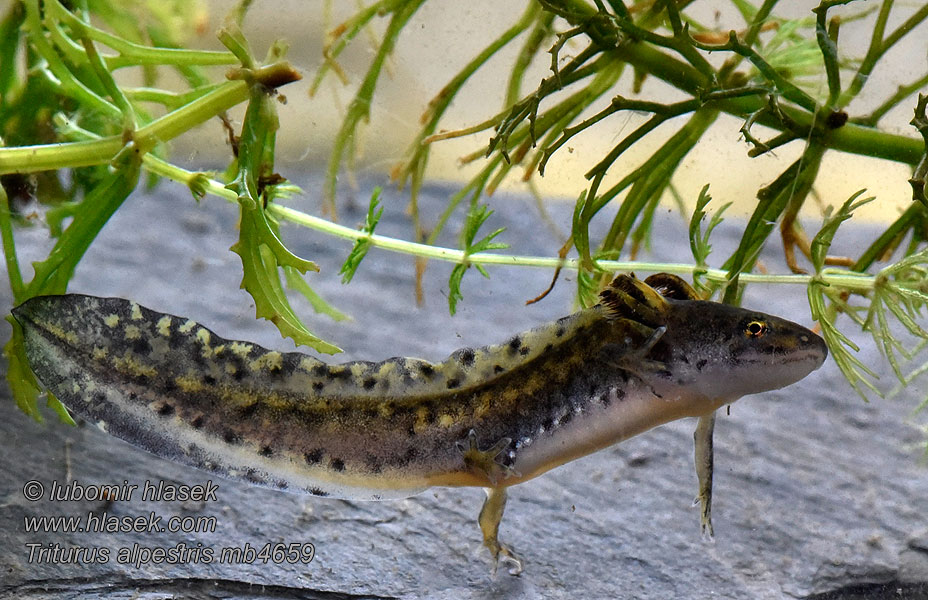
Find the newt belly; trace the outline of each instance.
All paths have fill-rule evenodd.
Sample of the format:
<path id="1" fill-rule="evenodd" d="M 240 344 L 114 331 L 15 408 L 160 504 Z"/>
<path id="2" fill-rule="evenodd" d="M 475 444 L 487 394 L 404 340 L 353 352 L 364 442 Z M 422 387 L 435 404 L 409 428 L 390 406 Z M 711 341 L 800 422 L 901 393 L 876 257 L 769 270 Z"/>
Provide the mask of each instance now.
<path id="1" fill-rule="evenodd" d="M 42 383 L 75 413 L 115 435 L 160 456 L 217 473 L 276 488 L 344 498 L 381 499 L 409 496 L 432 486 L 478 486 L 500 490 L 666 422 L 688 416 L 709 418 L 717 408 L 746 394 L 787 386 L 821 365 L 827 352 L 821 338 L 799 325 L 761 313 L 696 299 L 691 287 L 671 275 L 657 275 L 643 282 L 621 275 L 603 292 L 600 304 L 488 347 L 459 349 L 440 364 L 412 358 L 328 364 L 304 354 L 270 351 L 251 343 L 226 340 L 193 321 L 152 311 L 126 300 L 74 295 L 33 298 L 12 312 L 23 328 L 28 359 Z M 492 495 L 480 516 L 485 541 L 495 556 L 512 554 L 495 540 L 505 496 Z M 700 473 L 701 495 L 711 493 L 711 423 L 701 421 L 709 473 Z"/>

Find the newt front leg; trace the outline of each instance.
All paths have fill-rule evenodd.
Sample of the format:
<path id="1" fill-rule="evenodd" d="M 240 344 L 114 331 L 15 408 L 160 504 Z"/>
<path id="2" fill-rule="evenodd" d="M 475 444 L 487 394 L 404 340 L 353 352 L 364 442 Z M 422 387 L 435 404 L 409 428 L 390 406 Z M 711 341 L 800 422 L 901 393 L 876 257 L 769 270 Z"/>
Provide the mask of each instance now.
<path id="1" fill-rule="evenodd" d="M 696 502 L 700 504 L 700 522 L 702 532 L 712 538 L 713 532 L 711 517 L 713 467 L 714 462 L 713 449 L 713 435 L 715 420 L 715 411 L 699 418 L 694 434 L 695 466 L 698 479 L 699 489 Z"/>

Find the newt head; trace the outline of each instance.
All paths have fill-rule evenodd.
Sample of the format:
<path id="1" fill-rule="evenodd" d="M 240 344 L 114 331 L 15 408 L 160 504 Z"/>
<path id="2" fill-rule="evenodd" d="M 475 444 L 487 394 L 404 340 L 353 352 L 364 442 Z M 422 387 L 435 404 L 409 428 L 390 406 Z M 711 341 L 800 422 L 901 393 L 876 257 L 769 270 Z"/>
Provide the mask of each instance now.
<path id="1" fill-rule="evenodd" d="M 780 388 L 799 381 L 822 365 L 827 355 L 827 348 L 822 338 L 803 326 L 781 318 L 755 311 L 707 301 L 669 301 L 670 309 L 667 313 L 667 331 L 651 351 L 652 359 L 665 361 L 675 376 L 708 397 L 735 399 L 742 396 Z"/>
<path id="2" fill-rule="evenodd" d="M 627 276 L 620 276 L 601 296 L 604 308 L 612 313 L 622 330 L 627 330 L 631 321 L 657 332 L 644 346 L 640 369 L 633 366 L 628 369 L 653 387 L 659 395 L 717 400 L 724 404 L 746 395 L 782 388 L 800 380 L 822 365 L 827 356 L 827 346 L 822 338 L 807 328 L 785 319 L 748 309 L 696 299 L 697 295 L 682 279 L 663 274 L 646 279 L 644 283 Z M 635 359 L 623 361 L 632 364 Z"/>

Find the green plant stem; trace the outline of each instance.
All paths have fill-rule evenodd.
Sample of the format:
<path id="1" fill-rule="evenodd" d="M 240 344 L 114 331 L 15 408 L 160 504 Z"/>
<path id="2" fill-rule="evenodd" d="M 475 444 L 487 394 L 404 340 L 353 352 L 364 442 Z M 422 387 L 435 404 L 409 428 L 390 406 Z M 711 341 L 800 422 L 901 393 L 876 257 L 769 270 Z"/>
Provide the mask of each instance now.
<path id="1" fill-rule="evenodd" d="M 209 177 L 207 173 L 190 171 L 181 167 L 176 166 L 148 152 L 142 158 L 142 166 L 149 173 L 182 183 L 191 189 L 198 198 L 208 193 L 222 198 L 231 202 L 238 202 L 238 194 L 224 184 Z M 80 128 L 63 117 L 57 124 L 61 128 L 67 130 L 70 135 L 87 140 L 98 140 L 103 138 L 94 133 Z"/>
<path id="2" fill-rule="evenodd" d="M 755 13 L 751 20 L 751 24 L 743 39 L 744 44 L 749 47 L 753 47 L 761 31 L 762 27 L 779 0 L 765 0 L 761 7 Z M 727 81 L 732 72 L 736 69 L 743 60 L 744 57 L 737 55 L 732 55 L 720 69 L 718 75 L 718 79 L 723 82 Z M 749 15 L 744 15 L 746 21 Z"/>
<path id="3" fill-rule="evenodd" d="M 150 87 L 124 88 L 123 91 L 126 97 L 136 102 L 151 102 L 160 104 L 171 110 L 179 108 L 220 87 L 224 83 L 217 83 L 215 84 L 210 84 L 184 92 L 176 92 Z"/>
<path id="4" fill-rule="evenodd" d="M 499 151 L 506 161 L 510 162 L 509 150 L 515 145 L 510 138 L 520 127 L 527 118 L 528 122 L 528 132 L 534 145 L 536 139 L 535 128 L 539 106 L 544 98 L 562 89 L 567 85 L 564 79 L 571 76 L 580 77 L 586 63 L 597 54 L 596 48 L 590 45 L 579 53 L 563 68 L 556 73 L 542 80 L 536 91 L 512 106 L 507 115 L 496 126 L 496 132 L 489 142 L 485 153 L 487 157 L 495 151 Z M 615 62 L 610 56 L 604 56 L 594 62 L 597 66 L 594 70 L 596 77 L 615 70 Z M 620 64 L 619 74 L 622 68 Z"/>
<path id="5" fill-rule="evenodd" d="M 902 101 L 912 95 L 916 92 L 925 88 L 928 86 L 928 72 L 918 79 L 908 84 L 899 86 L 896 92 L 882 104 L 871 113 L 865 117 L 851 120 L 857 123 L 868 126 L 875 126 L 882 117 Z"/>
<path id="6" fill-rule="evenodd" d="M 508 107 L 487 120 L 472 126 L 430 136 L 423 140 L 422 144 L 429 144 L 440 140 L 456 138 L 490 129 L 495 127 L 500 128 L 505 121 L 519 121 L 512 117 L 515 108 Z M 576 69 L 566 74 L 562 68 L 559 77 L 563 87 L 590 77 L 602 75 L 606 70 L 614 69 L 614 61 L 609 57 L 600 57 L 590 64 Z M 529 102 L 534 99 L 528 96 L 517 103 L 521 105 Z M 479 157 L 489 153 L 482 150 L 472 156 Z"/>
<path id="7" fill-rule="evenodd" d="M 737 249 L 722 267 L 729 269 L 729 278 L 732 284 L 728 286 L 723 297 L 725 303 L 734 303 L 739 293 L 739 281 L 742 273 L 753 269 L 760 251 L 790 202 L 801 203 L 809 192 L 817 176 L 826 149 L 813 141 L 807 147 L 801 157 L 789 167 L 771 184 L 758 192 L 757 196 L 759 201 L 747 224 Z"/>
<path id="8" fill-rule="evenodd" d="M 913 225 L 925 211 L 925 207 L 918 203 L 913 203 L 896 219 L 860 256 L 851 268 L 856 271 L 865 271 L 884 254 L 889 247 L 893 246 L 896 239 L 910 229 Z"/>
<path id="9" fill-rule="evenodd" d="M 715 78 L 715 70 L 711 65 L 697 50 L 688 37 L 688 33 L 683 26 L 676 0 L 667 0 L 663 2 L 674 33 L 672 37 L 661 36 L 644 27 L 637 26 L 627 17 L 621 17 L 615 21 L 616 25 L 635 40 L 643 40 L 653 45 L 664 47 L 676 52 L 685 58 L 687 62 L 704 76 L 710 80 Z"/>
<path id="10" fill-rule="evenodd" d="M 325 177 L 324 196 L 327 209 L 332 215 L 336 215 L 335 199 L 337 175 L 346 152 L 353 156 L 354 140 L 357 126 L 360 121 L 369 118 L 371 101 L 385 61 L 392 50 L 399 36 L 406 24 L 426 0 L 414 0 L 396 9 L 384 35 L 383 39 L 347 112 L 335 137 Z"/>
<path id="11" fill-rule="evenodd" d="M 369 239 L 371 246 L 395 252 L 460 264 L 466 262 L 470 264 L 572 269 L 577 270 L 581 265 L 580 259 L 501 254 L 484 252 L 467 256 L 464 251 L 406 241 L 375 234 L 369 234 L 277 204 L 270 204 L 267 210 L 278 218 L 346 240 Z M 704 269 L 696 265 L 674 263 L 600 260 L 596 262 L 602 269 L 610 271 L 628 271 L 633 270 L 690 274 L 697 270 L 702 274 Z M 875 276 L 853 274 L 840 270 L 825 269 L 819 278 L 824 283 L 858 291 L 866 291 L 874 288 Z M 739 278 L 742 283 L 767 283 L 807 285 L 815 276 L 798 274 L 780 275 L 743 273 Z M 727 282 L 728 271 L 710 268 L 705 270 L 705 278 L 719 283 Z"/>
<path id="12" fill-rule="evenodd" d="M 459 264 L 511 266 L 578 270 L 581 266 L 580 259 L 518 255 L 508 255 L 486 252 L 468 255 L 461 250 L 408 241 L 355 229 L 275 203 L 269 203 L 266 210 L 273 217 L 349 241 L 368 240 L 370 246 L 398 253 Z M 877 280 L 876 276 L 826 268 L 818 276 L 799 274 L 764 274 L 742 273 L 739 280 L 743 283 L 757 283 L 807 285 L 815 278 L 825 284 L 861 292 L 872 290 Z M 602 269 L 617 272 L 635 270 L 691 275 L 697 271 L 709 281 L 724 283 L 728 281 L 728 270 L 678 263 L 600 260 L 596 262 Z M 237 205 L 239 201 L 236 193 L 203 173 L 193 172 L 167 163 L 149 155 L 143 158 L 143 167 L 147 170 L 188 185 L 200 180 L 203 192 L 211 194 Z"/>
<path id="13" fill-rule="evenodd" d="M 0 90 L 15 90 L 14 83 L 19 75 L 17 67 L 19 54 L 19 44 L 24 33 L 21 29 L 25 18 L 25 12 L 23 7 L 13 5 L 5 14 L 0 23 Z M 0 108 L 9 104 L 11 99 L 7 97 L 8 93 L 0 98 Z"/>
<path id="14" fill-rule="evenodd" d="M 518 101 L 521 95 L 521 88 L 525 73 L 540 49 L 543 42 L 553 34 L 552 25 L 554 18 L 553 13 L 544 11 L 535 19 L 535 24 L 525 41 L 514 63 L 510 73 L 504 107 L 512 106 Z"/>
<path id="15" fill-rule="evenodd" d="M 918 25 L 928 17 L 928 4 L 924 5 L 913 14 L 886 38 L 882 40 L 882 35 L 893 3 L 892 0 L 885 0 L 875 26 L 869 49 L 858 69 L 857 73 L 848 88 L 841 97 L 839 104 L 843 105 L 847 103 L 857 95 L 868 80 L 871 73 L 876 64 L 883 55 L 903 37 L 909 33 L 916 30 Z"/>
<path id="16" fill-rule="evenodd" d="M 545 0 L 545 6 L 557 8 L 559 14 L 575 25 L 583 24 L 587 26 L 588 35 L 606 51 L 642 71 L 694 96 L 711 87 L 711 81 L 690 65 L 646 44 L 634 43 L 623 43 L 616 46 L 614 39 L 603 33 L 596 18 L 596 9 L 582 0 Z M 840 128 L 821 133 L 819 141 L 829 149 L 916 165 L 921 158 L 924 148 L 920 139 L 880 131 L 863 125 L 849 123 Z M 714 106 L 727 113 L 743 118 L 764 108 L 767 100 L 751 96 L 722 99 Z M 801 127 L 811 129 L 814 123 L 814 114 L 791 106 L 781 106 L 781 112 Z M 763 114 L 758 118 L 757 123 L 782 131 L 782 122 L 772 114 Z"/>
<path id="17" fill-rule="evenodd" d="M 0 184 L 0 233 L 10 286 L 13 297 L 14 303 L 19 304 L 23 298 L 24 287 L 16 251 L 12 227 L 11 214 L 8 197 L 4 188 Z"/>
<path id="18" fill-rule="evenodd" d="M 695 41 L 691 42 L 697 47 L 706 51 L 731 51 L 747 58 L 764 77 L 768 81 L 773 83 L 784 97 L 811 112 L 815 112 L 817 106 L 814 99 L 778 72 L 773 66 L 768 63 L 752 48 L 740 42 L 735 31 L 730 31 L 728 43 L 719 45 L 713 44 L 705 44 Z"/>
<path id="19" fill-rule="evenodd" d="M 131 104 L 113 78 L 111 73 L 107 69 L 90 38 L 84 37 L 82 41 L 90 65 L 108 94 L 122 114 L 124 128 L 130 131 L 135 129 L 137 125 L 135 111 Z"/>
<path id="20" fill-rule="evenodd" d="M 30 42 L 37 53 L 45 60 L 48 70 L 57 81 L 61 93 L 74 99 L 92 109 L 114 118 L 122 117 L 117 107 L 102 98 L 82 82 L 74 77 L 71 71 L 45 37 L 43 29 L 38 0 L 25 0 L 24 5 L 26 9 L 26 19 L 24 27 L 28 30 Z"/>
<path id="21" fill-rule="evenodd" d="M 829 90 L 828 107 L 834 107 L 841 91 L 839 58 L 836 41 L 829 34 L 829 26 L 827 22 L 827 11 L 836 3 L 824 0 L 821 4 L 812 10 L 816 15 L 816 38 L 824 63 Z M 837 28 L 834 35 L 837 36 Z"/>
<path id="22" fill-rule="evenodd" d="M 441 116 L 449 106 L 460 89 L 472 75 L 503 48 L 526 29 L 534 20 L 536 11 L 530 3 L 527 9 L 514 24 L 488 45 L 452 78 L 429 103 L 422 120 L 428 120 L 428 127 L 424 128 L 422 138 L 426 137 L 433 132 Z M 416 140 L 417 144 L 422 140 Z"/>
<path id="23" fill-rule="evenodd" d="M 420 132 L 413 141 L 408 152 L 409 158 L 401 171 L 394 174 L 393 178 L 403 183 L 407 176 L 411 179 L 410 192 L 410 208 L 416 240 L 420 240 L 423 236 L 418 209 L 418 199 L 430 153 L 430 147 L 422 141 L 433 134 L 442 116 L 460 89 L 471 76 L 475 72 L 535 21 L 537 9 L 530 3 L 527 9 L 515 24 L 505 31 L 502 35 L 492 42 L 449 81 L 430 102 L 421 119 L 424 124 Z"/>
<path id="24" fill-rule="evenodd" d="M 201 66 L 218 65 L 232 65 L 240 63 L 232 52 L 163 48 L 156 48 L 133 43 L 88 24 L 71 13 L 57 0 L 44 2 L 47 19 L 56 19 L 89 38 L 103 44 L 120 53 L 119 57 L 104 57 L 107 69 L 112 70 L 122 67 L 140 65 L 197 65 Z"/>
<path id="25" fill-rule="evenodd" d="M 664 189 L 682 160 L 689 152 L 718 117 L 718 112 L 710 109 L 702 109 L 693 113 L 689 121 L 680 128 L 646 163 L 636 170 L 638 178 L 616 214 L 609 232 L 603 239 L 602 248 L 604 252 L 621 252 L 635 222 L 649 202 L 661 196 Z M 601 197 L 598 202 L 601 209 L 605 204 Z"/>
<path id="26" fill-rule="evenodd" d="M 0 149 L 0 174 L 34 172 L 64 168 L 96 165 L 105 163 L 114 157 L 125 144 L 121 136 L 111 136 L 92 142 L 76 142 L 65 144 L 51 144 Z"/>
<path id="27" fill-rule="evenodd" d="M 868 79 L 872 70 L 882 53 L 882 43 L 886 25 L 895 0 L 883 0 L 879 13 L 872 32 L 868 50 L 848 88 L 841 96 L 836 105 L 844 106 L 859 93 Z"/>
<path id="28" fill-rule="evenodd" d="M 88 194 L 82 202 L 84 210 L 79 211 L 71 223 L 58 239 L 55 245 L 45 260 L 35 264 L 35 275 L 25 289 L 24 297 L 29 298 L 42 294 L 60 294 L 64 293 L 78 263 L 104 225 L 118 209 L 135 188 L 138 182 L 140 161 L 134 156 L 130 155 Z"/>
<path id="29" fill-rule="evenodd" d="M 335 41 L 327 44 L 323 50 L 325 61 L 318 70 L 310 86 L 310 95 L 314 96 L 325 75 L 330 68 L 334 68 L 340 78 L 344 78 L 344 74 L 338 66 L 336 60 L 339 55 L 364 27 L 376 16 L 386 14 L 395 11 L 404 0 L 380 0 L 353 15 L 349 20 L 344 22 L 337 27 L 334 32 L 330 32 L 328 36 L 336 35 Z"/>
<path id="30" fill-rule="evenodd" d="M 594 76 L 587 86 L 575 92 L 535 118 L 534 123 L 515 122 L 511 130 L 506 133 L 507 143 L 516 147 L 514 162 L 505 161 L 503 152 L 492 155 L 485 166 L 471 181 L 466 187 L 454 194 L 426 241 L 432 244 L 444 227 L 447 220 L 456 207 L 464 198 L 469 196 L 474 204 L 485 189 L 489 195 L 497 187 L 512 167 L 520 161 L 523 153 L 527 153 L 534 140 L 533 135 L 544 134 L 549 131 L 554 132 L 559 123 L 575 118 L 580 112 L 609 89 L 621 75 L 622 67 L 609 57 L 605 57 L 595 62 L 602 65 L 589 72 Z M 585 67 L 570 71 L 562 77 L 562 81 L 576 77 L 578 82 Z M 513 111 L 507 111 L 500 116 L 504 121 Z"/>
<path id="31" fill-rule="evenodd" d="M 111 160 L 126 144 L 121 134 L 91 141 L 6 148 L 0 148 L 0 174 L 21 173 L 104 164 Z M 250 86 L 245 80 L 228 81 L 213 91 L 135 131 L 132 137 L 140 151 L 146 152 L 158 143 L 167 141 L 248 99 Z"/>

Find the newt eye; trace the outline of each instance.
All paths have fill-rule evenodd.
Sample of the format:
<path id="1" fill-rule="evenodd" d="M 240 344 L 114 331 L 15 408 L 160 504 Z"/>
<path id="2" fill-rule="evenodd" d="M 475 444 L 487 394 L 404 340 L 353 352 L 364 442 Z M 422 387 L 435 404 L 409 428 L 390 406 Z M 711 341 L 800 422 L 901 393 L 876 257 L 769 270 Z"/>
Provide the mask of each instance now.
<path id="1" fill-rule="evenodd" d="M 744 330 L 745 336 L 752 338 L 760 338 L 767 332 L 768 328 L 767 324 L 764 321 L 754 320 L 747 323 Z"/>

